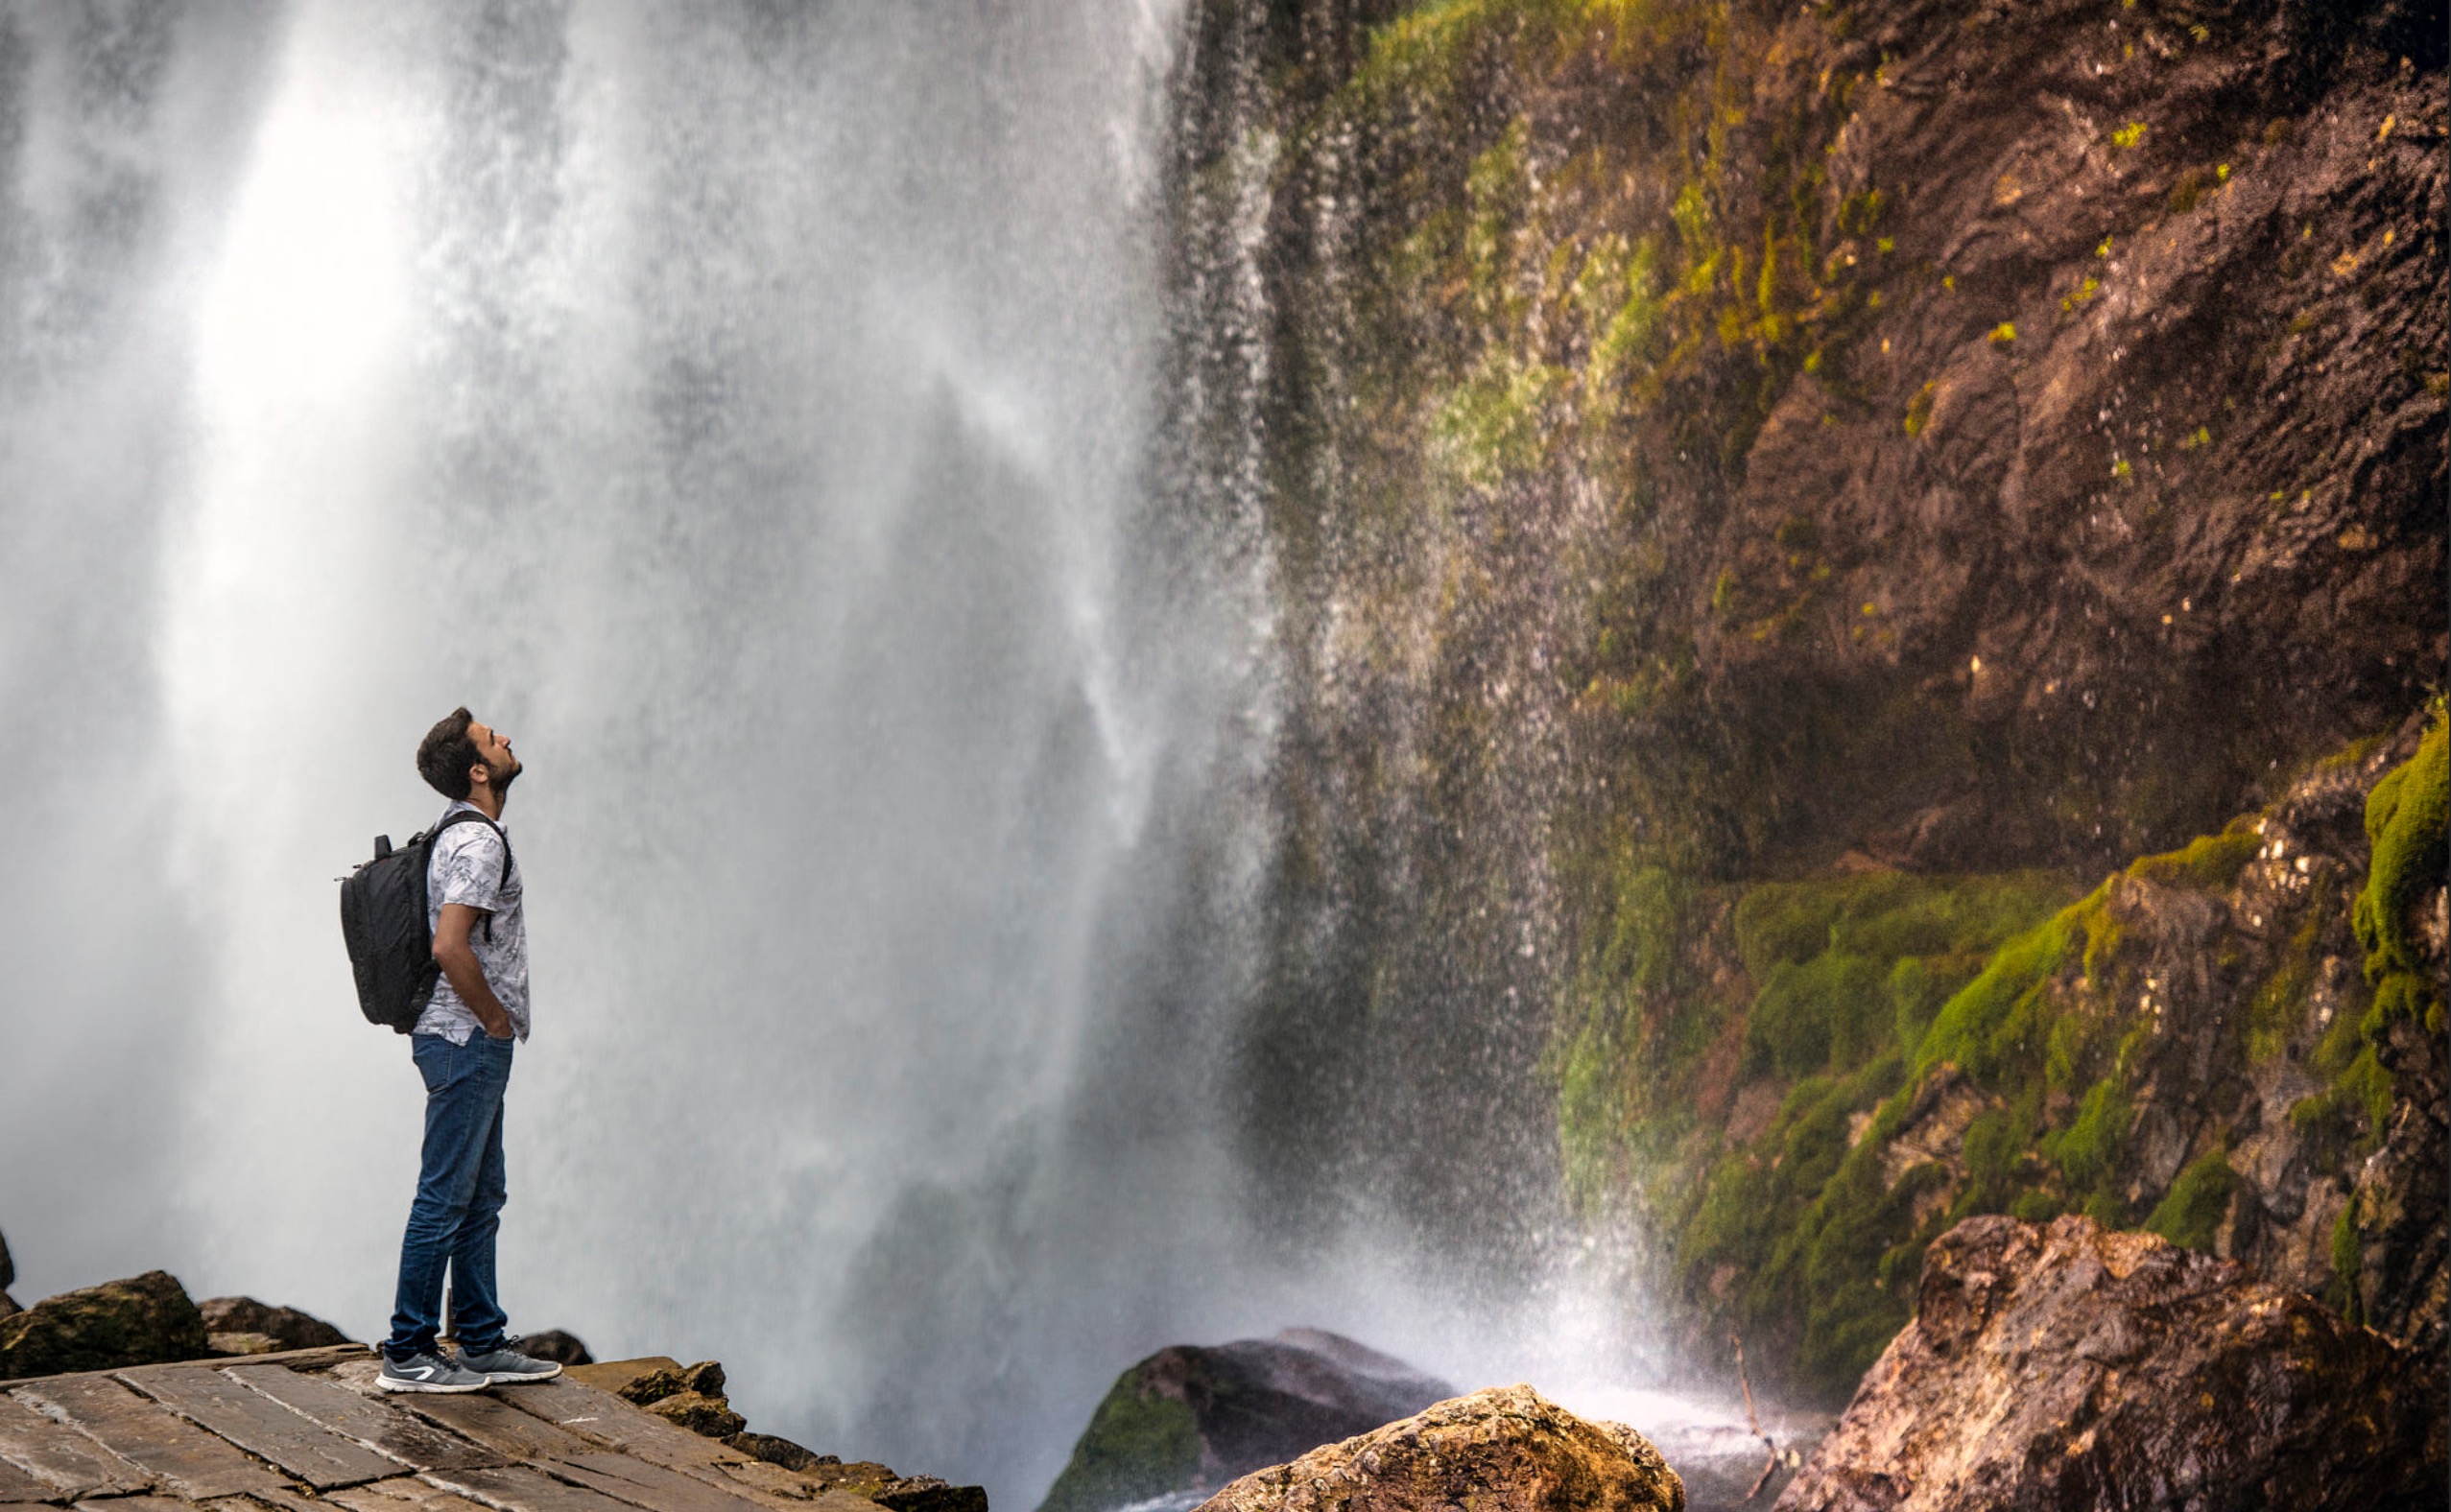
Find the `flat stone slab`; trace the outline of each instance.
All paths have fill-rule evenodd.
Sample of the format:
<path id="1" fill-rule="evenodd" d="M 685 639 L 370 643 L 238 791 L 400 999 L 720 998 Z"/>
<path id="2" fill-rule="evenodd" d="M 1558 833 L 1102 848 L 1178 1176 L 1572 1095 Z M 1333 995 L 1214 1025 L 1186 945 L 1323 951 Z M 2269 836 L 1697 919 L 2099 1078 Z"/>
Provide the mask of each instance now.
<path id="1" fill-rule="evenodd" d="M 597 1386 L 569 1378 L 458 1395 L 380 1392 L 371 1351 L 353 1345 L 0 1382 L 0 1506 L 17 1512 L 74 1507 L 79 1512 L 882 1512 L 874 1503 L 685 1430 Z M 623 1366 L 665 1367 L 663 1359 L 621 1362 Z"/>

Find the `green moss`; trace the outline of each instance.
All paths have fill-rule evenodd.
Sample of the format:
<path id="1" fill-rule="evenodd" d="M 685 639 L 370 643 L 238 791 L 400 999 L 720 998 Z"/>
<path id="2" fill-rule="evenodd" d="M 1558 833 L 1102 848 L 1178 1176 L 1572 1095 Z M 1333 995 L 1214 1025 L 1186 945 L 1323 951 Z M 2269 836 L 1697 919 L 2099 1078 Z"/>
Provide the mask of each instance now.
<path id="1" fill-rule="evenodd" d="M 2185 1248 L 2210 1250 L 2220 1226 L 2226 1216 L 2240 1178 L 2227 1162 L 2225 1150 L 2214 1149 L 2188 1164 L 2146 1221 L 2145 1228 Z"/>
<path id="2" fill-rule="evenodd" d="M 1943 1004 L 1979 971 L 1983 957 L 1969 953 L 1905 957 L 1895 962 L 1886 984 L 1892 1010 L 1895 1040 L 1902 1053 L 1912 1061 Z"/>
<path id="3" fill-rule="evenodd" d="M 2065 1211 L 2065 1206 L 2059 1199 L 2043 1191 L 2029 1191 L 2019 1194 L 2011 1203 L 2009 1209 L 2011 1216 L 2022 1221 L 2035 1223 L 2048 1222 Z"/>
<path id="4" fill-rule="evenodd" d="M 1937 381 L 1925 383 L 1912 397 L 1902 422 L 1904 433 L 1911 437 L 1919 437 L 1929 422 L 1935 404 L 1937 390 Z"/>
<path id="5" fill-rule="evenodd" d="M 1881 971 L 1864 958 L 1833 951 L 1820 955 L 1807 964 L 1778 963 L 1754 1004 L 1749 1019 L 1745 1065 L 1749 1072 L 1768 1066 L 1783 1077 L 1800 1077 L 1833 1065 L 1845 1070 L 1861 1064 L 1895 1031 Z"/>
<path id="6" fill-rule="evenodd" d="M 2108 1228 L 2125 1228 L 2129 1221 L 2129 1206 L 2116 1195 L 2108 1193 L 2097 1193 L 2086 1199 L 2082 1208 L 2082 1215 Z"/>
<path id="7" fill-rule="evenodd" d="M 2070 1189 L 2081 1193 L 2101 1187 L 2115 1173 L 2125 1154 L 2131 1113 L 2121 1079 L 2110 1076 L 2088 1088 L 2068 1128 L 2044 1140 L 2044 1153 L 2059 1166 Z"/>
<path id="8" fill-rule="evenodd" d="M 1098 1512 L 1196 1485 L 1200 1475 L 1202 1447 L 1196 1415 L 1186 1403 L 1153 1393 L 1140 1382 L 1138 1365 L 1120 1376 L 1096 1410 L 1064 1469 L 1048 1493 L 1038 1512 Z"/>
<path id="9" fill-rule="evenodd" d="M 2251 818 L 2235 820 L 2220 834 L 2198 838 L 2180 850 L 2138 859 L 2128 867 L 2129 876 L 2163 886 L 2211 891 L 2230 887 L 2249 862 L 2252 861 L 2263 843 Z"/>
<path id="10" fill-rule="evenodd" d="M 1978 977 L 1944 1004 L 1918 1051 L 1916 1068 L 1917 1075 L 1943 1061 L 1951 1061 L 1980 1079 L 1997 1081 L 2025 1060 L 2038 1061 L 2046 1041 L 2040 1021 L 2040 1001 L 2053 976 L 2067 963 L 2075 946 L 2071 909 L 2001 948 Z"/>
<path id="11" fill-rule="evenodd" d="M 2335 1222 L 2330 1239 L 2332 1279 L 2326 1295 L 2334 1307 L 2352 1323 L 2364 1323 L 2363 1300 L 2360 1280 L 2362 1269 L 2362 1238 L 2359 1225 L 2357 1195 L 2353 1193 Z"/>
<path id="12" fill-rule="evenodd" d="M 2366 827 L 2373 853 L 2367 886 L 2356 900 L 2354 923 L 2358 938 L 2367 949 L 2366 975 L 2377 989 L 2367 1026 L 2368 1036 L 2379 1034 L 2394 1018 L 2417 1018 L 2433 1032 L 2440 1029 L 2442 987 L 2427 968 L 2410 918 L 2417 904 L 2433 889 L 2442 886 L 2446 867 L 2446 819 L 2451 819 L 2451 726 L 2439 710 L 2415 755 L 2379 781 L 2367 801 Z"/>
<path id="13" fill-rule="evenodd" d="M 1440 408 L 1431 428 L 1438 454 L 1464 482 L 1485 488 L 1537 466 L 1548 457 L 1559 431 L 1551 422 L 1553 409 L 1570 390 L 1573 375 L 1563 368 L 1542 363 L 1515 363 L 1501 349 L 1493 348 Z"/>
<path id="14" fill-rule="evenodd" d="M 2319 893 L 2300 920 L 2273 973 L 2257 988 L 2249 1000 L 2244 1026 L 2245 1048 L 2250 1063 L 2267 1063 L 2282 1054 L 2304 1019 L 2307 994 L 2316 977 L 2327 920 L 2338 915 L 2323 908 L 2324 896 Z"/>

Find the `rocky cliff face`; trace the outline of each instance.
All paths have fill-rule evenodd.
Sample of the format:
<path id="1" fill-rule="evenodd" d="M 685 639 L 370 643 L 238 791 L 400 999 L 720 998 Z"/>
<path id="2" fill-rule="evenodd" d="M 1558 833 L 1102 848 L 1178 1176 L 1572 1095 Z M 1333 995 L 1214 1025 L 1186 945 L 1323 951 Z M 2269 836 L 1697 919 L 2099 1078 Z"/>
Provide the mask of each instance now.
<path id="1" fill-rule="evenodd" d="M 2378 783 L 2415 755 L 2415 712 L 2445 662 L 2444 61 L 2438 16 L 2403 3 L 1617 3 L 1613 0 L 1208 1 L 1185 67 L 1179 460 L 1189 475 L 1267 511 L 1286 680 L 1270 992 L 1245 1041 L 1250 1153 L 1291 1213 L 1364 1187 L 1442 1240 L 1502 1260 L 1540 1243 L 1546 1193 L 1654 1236 L 1657 1276 L 1802 1381 L 1842 1391 L 1903 1321 L 1921 1246 L 1967 1212 L 2082 1210 L 2241 1255 L 2414 1335 L 2440 1325 L 2439 1188 L 2405 1177 L 2441 1139 L 2441 1028 L 2421 930 L 2399 932 L 2413 967 L 2376 967 L 2357 912 L 2387 867 L 2358 820 Z"/>

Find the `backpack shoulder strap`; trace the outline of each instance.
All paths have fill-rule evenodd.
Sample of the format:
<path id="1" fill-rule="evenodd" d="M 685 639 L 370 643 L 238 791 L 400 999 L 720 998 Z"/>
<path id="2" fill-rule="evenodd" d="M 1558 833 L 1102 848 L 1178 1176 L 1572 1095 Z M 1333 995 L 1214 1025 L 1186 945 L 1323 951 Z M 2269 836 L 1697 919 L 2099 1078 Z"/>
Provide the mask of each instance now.
<path id="1" fill-rule="evenodd" d="M 504 855 L 497 887 L 507 886 L 512 862 L 511 846 L 507 836 L 493 820 L 473 808 L 455 810 L 444 816 L 428 834 L 428 849 L 449 828 L 464 822 L 480 822 L 493 832 L 502 842 Z M 489 912 L 485 915 L 481 928 L 489 945 L 493 939 L 493 915 Z"/>
<path id="2" fill-rule="evenodd" d="M 512 862 L 511 846 L 507 837 L 498 824 L 476 809 L 457 809 L 444 816 L 428 834 L 429 843 L 438 840 L 445 830 L 464 822 L 478 822 L 492 830 L 503 844 L 504 855 L 498 886 L 507 886 Z"/>

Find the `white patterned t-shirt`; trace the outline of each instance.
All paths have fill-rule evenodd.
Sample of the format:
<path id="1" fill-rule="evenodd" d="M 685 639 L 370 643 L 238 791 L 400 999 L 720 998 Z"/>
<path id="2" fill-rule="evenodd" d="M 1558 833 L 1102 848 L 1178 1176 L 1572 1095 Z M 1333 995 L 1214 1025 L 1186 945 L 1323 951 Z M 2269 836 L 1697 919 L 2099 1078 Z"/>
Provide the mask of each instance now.
<path id="1" fill-rule="evenodd" d="M 517 1040 L 524 1042 L 530 1033 L 528 960 L 524 930 L 523 886 L 514 852 L 505 880 L 505 839 L 484 821 L 467 821 L 450 827 L 434 841 L 429 862 L 429 933 L 438 929 L 442 906 L 464 904 L 488 915 L 470 930 L 469 942 L 481 971 L 511 1018 Z M 484 1028 L 446 979 L 440 979 L 413 1032 L 440 1035 L 460 1046 Z M 483 813 L 465 800 L 453 803 L 442 817 L 464 811 Z"/>

